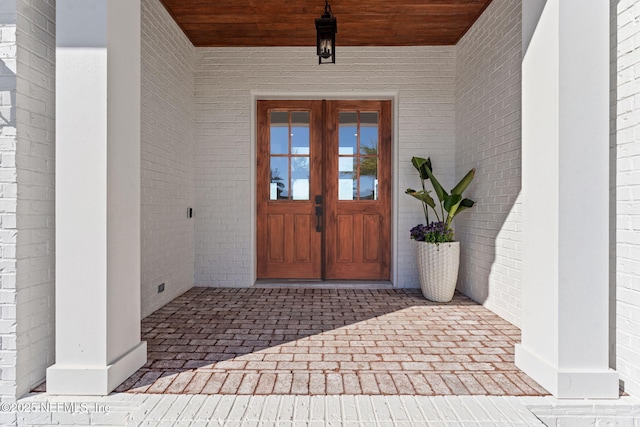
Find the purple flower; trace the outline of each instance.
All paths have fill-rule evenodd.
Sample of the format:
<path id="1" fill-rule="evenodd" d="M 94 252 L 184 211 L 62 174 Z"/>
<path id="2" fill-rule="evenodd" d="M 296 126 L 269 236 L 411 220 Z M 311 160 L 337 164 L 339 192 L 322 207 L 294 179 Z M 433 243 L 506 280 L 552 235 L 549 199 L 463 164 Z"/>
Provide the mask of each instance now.
<path id="1" fill-rule="evenodd" d="M 410 237 L 417 241 L 423 241 L 431 243 L 441 243 L 450 242 L 454 240 L 453 229 L 446 227 L 446 223 L 440 222 L 432 222 L 427 226 L 420 224 L 414 227 L 410 231 Z"/>

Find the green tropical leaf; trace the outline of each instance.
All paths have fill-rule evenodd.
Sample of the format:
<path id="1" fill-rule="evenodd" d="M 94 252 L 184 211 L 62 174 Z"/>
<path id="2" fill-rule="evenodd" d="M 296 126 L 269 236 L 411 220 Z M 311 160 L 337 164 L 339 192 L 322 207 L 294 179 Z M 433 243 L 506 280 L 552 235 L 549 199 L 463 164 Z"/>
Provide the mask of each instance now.
<path id="1" fill-rule="evenodd" d="M 441 203 L 445 201 L 445 199 L 448 195 L 447 193 L 441 185 L 437 180 L 430 169 L 426 168 L 425 170 L 428 176 L 431 181 L 437 196 Z"/>
<path id="2" fill-rule="evenodd" d="M 415 157 L 415 156 L 411 158 L 411 162 L 415 169 L 419 171 L 422 165 L 422 164 L 426 162 L 426 159 L 419 157 Z"/>
<path id="3" fill-rule="evenodd" d="M 466 208 L 470 208 L 474 206 L 475 202 L 469 199 L 465 198 L 460 202 L 460 206 Z"/>
<path id="4" fill-rule="evenodd" d="M 417 191 L 409 188 L 404 192 L 407 194 L 421 201 L 421 202 L 425 203 L 432 208 L 435 209 L 435 202 L 433 198 L 429 195 L 429 192 L 423 191 Z"/>
<path id="5" fill-rule="evenodd" d="M 428 180 L 429 178 L 428 179 L 427 169 L 432 172 L 433 170 L 431 160 L 430 158 L 427 158 L 426 162 L 422 164 L 420 171 L 421 177 L 424 176 L 423 180 Z"/>
<path id="6" fill-rule="evenodd" d="M 451 214 L 451 210 L 457 208 L 457 205 L 461 202 L 462 198 L 462 196 L 458 194 L 453 194 L 446 196 L 446 197 L 444 201 L 444 208 L 447 212 Z"/>
<path id="7" fill-rule="evenodd" d="M 436 204 L 435 203 L 434 199 L 427 193 L 429 192 L 424 192 L 421 197 L 422 197 L 423 202 L 433 209 L 435 209 Z"/>
<path id="8" fill-rule="evenodd" d="M 420 174 L 420 178 L 423 180 L 429 179 L 427 174 L 426 172 L 426 168 L 432 169 L 431 168 L 431 163 L 430 159 L 426 159 L 419 157 L 412 157 L 411 161 L 413 166 L 414 166 L 419 173 Z"/>
<path id="9" fill-rule="evenodd" d="M 460 213 L 472 207 L 475 203 L 475 202 L 469 199 L 463 199 L 449 212 L 449 216 L 448 220 L 450 224 L 453 221 L 454 217 L 458 215 Z"/>
<path id="10" fill-rule="evenodd" d="M 421 201 L 425 217 L 426 223 L 429 224 L 429 220 L 428 207 L 432 208 L 438 221 L 444 221 L 446 230 L 452 231 L 451 226 L 454 217 L 459 213 L 474 206 L 475 202 L 469 199 L 463 199 L 462 194 L 467 188 L 475 177 L 475 169 L 470 170 L 461 181 L 451 190 L 451 194 L 448 194 L 433 174 L 433 170 L 430 158 L 412 157 L 411 161 L 413 165 L 419 173 L 423 190 L 417 191 L 409 188 L 404 192 Z M 425 180 L 430 180 L 438 198 L 439 203 L 436 203 L 429 193 L 425 186 Z M 435 208 L 439 205 L 439 209 Z"/>
<path id="11" fill-rule="evenodd" d="M 467 209 L 472 208 L 475 203 L 475 202 L 469 199 L 463 199 L 458 206 L 454 215 L 452 216 L 454 216 Z"/>
<path id="12" fill-rule="evenodd" d="M 460 182 L 451 190 L 451 194 L 454 194 L 461 195 L 468 186 L 472 181 L 475 175 L 475 168 L 470 170 Z"/>

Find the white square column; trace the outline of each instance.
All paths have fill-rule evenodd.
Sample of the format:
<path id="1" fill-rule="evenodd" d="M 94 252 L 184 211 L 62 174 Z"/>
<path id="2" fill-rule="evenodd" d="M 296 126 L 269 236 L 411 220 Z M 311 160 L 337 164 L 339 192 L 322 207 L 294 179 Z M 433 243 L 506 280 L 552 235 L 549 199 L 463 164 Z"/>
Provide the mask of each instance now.
<path id="1" fill-rule="evenodd" d="M 47 370 L 47 391 L 52 394 L 106 395 L 146 362 L 146 342 L 141 342 L 140 319 L 140 53 L 141 20 L 140 0 L 57 0 L 56 139 L 56 363 Z"/>
<path id="2" fill-rule="evenodd" d="M 609 320 L 608 312 L 609 276 L 609 2 L 598 0 L 528 0 L 523 3 L 522 124 L 523 249 L 522 343 L 516 347 L 516 365 L 558 398 L 618 398 L 618 374 L 609 368 L 608 350 Z"/>

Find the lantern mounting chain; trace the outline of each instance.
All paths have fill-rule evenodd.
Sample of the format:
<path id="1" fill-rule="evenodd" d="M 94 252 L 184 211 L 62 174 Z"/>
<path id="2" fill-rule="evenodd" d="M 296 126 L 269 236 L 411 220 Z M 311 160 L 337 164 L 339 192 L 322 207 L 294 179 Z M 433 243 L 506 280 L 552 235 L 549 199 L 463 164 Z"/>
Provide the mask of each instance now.
<path id="1" fill-rule="evenodd" d="M 328 0 L 325 0 L 325 5 L 323 17 L 330 17 L 332 16 L 332 12 L 330 4 L 329 5 Z"/>

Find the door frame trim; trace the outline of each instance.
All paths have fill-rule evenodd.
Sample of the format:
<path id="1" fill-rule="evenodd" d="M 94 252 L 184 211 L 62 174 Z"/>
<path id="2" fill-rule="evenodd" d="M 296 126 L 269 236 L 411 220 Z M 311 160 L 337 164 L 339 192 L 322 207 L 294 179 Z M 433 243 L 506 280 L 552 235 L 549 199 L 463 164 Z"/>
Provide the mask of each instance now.
<path id="1" fill-rule="evenodd" d="M 392 168 L 391 197 L 391 282 L 395 288 L 398 281 L 398 270 L 397 266 L 398 256 L 398 201 L 399 195 L 397 189 L 399 169 L 399 91 L 345 92 L 270 92 L 255 90 L 250 90 L 250 107 L 251 115 L 250 130 L 251 134 L 250 143 L 250 152 L 251 218 L 250 231 L 251 235 L 249 281 L 246 285 L 250 287 L 256 284 L 257 276 L 257 192 L 256 188 L 257 180 L 257 100 L 390 100 L 392 104 L 392 153 L 391 164 Z"/>

